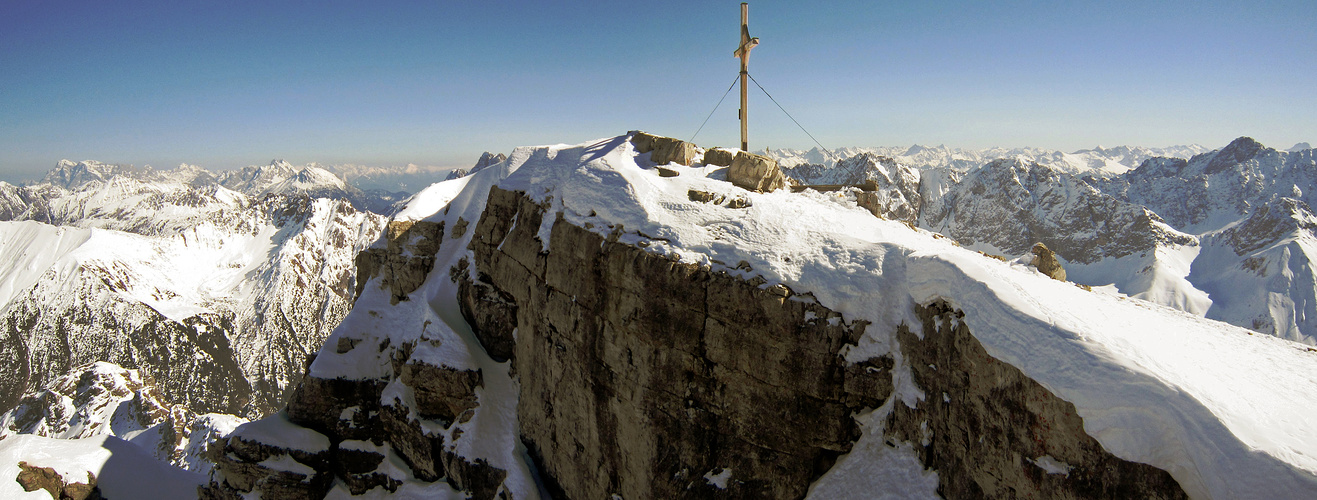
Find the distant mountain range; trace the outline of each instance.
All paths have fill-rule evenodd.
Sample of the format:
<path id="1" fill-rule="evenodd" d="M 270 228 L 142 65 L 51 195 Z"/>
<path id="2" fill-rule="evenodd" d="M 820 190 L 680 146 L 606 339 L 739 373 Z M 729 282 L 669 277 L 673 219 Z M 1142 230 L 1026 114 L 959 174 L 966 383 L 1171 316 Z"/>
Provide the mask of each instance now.
<path id="1" fill-rule="evenodd" d="M 781 149 L 764 150 L 760 153 L 776 159 L 782 167 L 788 168 L 810 163 L 830 168 L 839 161 L 865 153 L 886 157 L 921 170 L 932 168 L 946 169 L 962 172 L 995 160 L 1008 158 L 1045 165 L 1062 172 L 1100 176 L 1117 175 L 1137 167 L 1149 158 L 1160 157 L 1187 158 L 1210 150 L 1200 145 L 1175 146 L 1160 148 L 1151 148 L 1138 146 L 1100 147 L 1067 153 L 1061 151 L 1037 148 L 990 148 L 980 150 L 914 145 L 907 147 L 850 147 L 827 150 L 816 148 L 809 150 Z"/>
<path id="2" fill-rule="evenodd" d="M 1296 341 L 1317 344 L 1317 279 L 1312 271 L 1317 245 L 1312 204 L 1317 202 L 1317 168 L 1313 150 L 1302 143 L 1282 152 L 1243 136 L 1217 151 L 1191 145 L 1157 149 L 1134 147 L 1098 148 L 1070 153 L 1031 149 L 967 151 L 935 147 L 845 149 L 831 152 L 780 150 L 767 151 L 787 166 L 782 171 L 802 184 L 856 184 L 872 180 L 887 208 L 883 216 L 905 220 L 987 253 L 1017 256 L 1026 253 L 1035 242 L 1043 242 L 1064 259 L 1071 280 L 1093 286 L 1112 285 L 1122 293 Z"/>

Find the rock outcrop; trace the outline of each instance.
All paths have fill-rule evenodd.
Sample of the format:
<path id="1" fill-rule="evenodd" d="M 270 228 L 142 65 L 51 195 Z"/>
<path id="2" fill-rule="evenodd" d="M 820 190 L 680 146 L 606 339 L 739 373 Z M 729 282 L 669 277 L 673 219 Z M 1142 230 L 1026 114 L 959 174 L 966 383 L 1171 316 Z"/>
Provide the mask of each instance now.
<path id="1" fill-rule="evenodd" d="M 358 254 L 356 258 L 358 272 L 355 297 L 359 297 L 367 282 L 378 276 L 380 288 L 391 290 L 391 303 L 408 300 L 408 295 L 419 287 L 433 267 L 435 254 L 443 240 L 443 224 L 424 221 L 390 221 L 387 227 L 384 247 L 372 247 Z"/>
<path id="2" fill-rule="evenodd" d="M 212 449 L 211 458 L 217 466 L 211 486 L 201 488 L 201 498 L 223 498 L 239 496 L 224 494 L 230 492 L 246 493 L 258 490 L 263 498 L 321 498 L 326 494 L 334 478 L 330 466 L 334 454 L 326 437 L 312 430 L 291 425 L 279 415 L 241 426 L 220 445 Z"/>
<path id="3" fill-rule="evenodd" d="M 698 155 L 697 147 L 692 143 L 672 138 L 653 135 L 642 132 L 633 132 L 632 141 L 637 152 L 642 153 L 651 152 L 651 159 L 655 164 L 662 165 L 670 163 L 675 163 L 686 166 L 692 165 Z"/>
<path id="4" fill-rule="evenodd" d="M 101 500 L 102 496 L 94 472 L 87 472 L 88 482 L 84 483 L 73 481 L 68 481 L 52 468 L 32 466 L 21 460 L 18 464 L 20 471 L 17 476 L 16 481 L 28 492 L 43 490 L 49 493 L 54 500 Z"/>
<path id="5" fill-rule="evenodd" d="M 326 378 L 308 373 L 292 396 L 283 415 L 273 416 L 233 432 L 214 457 L 217 472 L 202 496 L 228 498 L 258 491 L 265 497 L 285 495 L 295 498 L 317 498 L 324 495 L 335 481 L 342 481 L 353 495 L 377 488 L 391 493 L 410 477 L 427 483 L 443 480 L 479 499 L 493 498 L 507 473 L 480 460 L 466 460 L 447 445 L 456 425 L 468 421 L 480 405 L 475 392 L 484 384 L 481 370 L 448 366 L 430 355 L 445 346 L 435 338 L 393 343 L 388 332 L 339 331 L 329 352 L 340 355 L 360 355 L 385 366 L 382 375 Z M 378 276 L 381 290 L 394 306 L 405 302 L 430 273 L 442 237 L 444 224 L 425 221 L 393 221 L 382 244 L 359 254 L 363 281 Z M 453 229 L 458 233 L 467 232 L 467 224 L 460 220 Z M 304 437 L 290 440 L 273 436 L 298 434 Z"/>
<path id="6" fill-rule="evenodd" d="M 738 151 L 724 148 L 713 148 L 706 151 L 703 156 L 703 161 L 705 165 L 716 166 L 730 166 Z"/>
<path id="7" fill-rule="evenodd" d="M 783 188 L 787 185 L 787 180 L 779 168 L 776 161 L 771 158 L 741 151 L 736 154 L 727 172 L 727 180 L 744 189 L 757 192 L 768 192 Z"/>
<path id="8" fill-rule="evenodd" d="M 811 480 L 828 468 L 858 435 L 844 389 L 848 372 L 836 353 L 845 344 L 855 342 L 864 326 L 841 323 L 839 315 L 781 286 L 765 287 L 702 267 L 660 258 L 560 220 L 553 225 L 548 253 L 543 253 L 534 229 L 544 210 L 518 194 L 494 188 L 472 244 L 476 266 L 488 280 L 481 285 L 499 290 L 516 304 L 515 315 L 499 325 L 515 324 L 517 332 L 513 362 L 522 386 L 518 414 L 523 439 L 556 489 L 568 498 L 606 498 L 613 493 L 628 498 L 667 498 L 690 495 L 713 496 L 718 492 L 702 478 L 707 471 L 723 468 L 733 471 L 724 496 L 786 498 L 802 496 Z M 510 216 L 532 222 L 509 227 Z M 874 399 L 886 397 L 880 387 L 873 387 Z"/>
<path id="9" fill-rule="evenodd" d="M 1030 264 L 1044 274 L 1054 279 L 1061 281 L 1066 281 L 1066 274 L 1065 270 L 1052 251 L 1045 244 L 1038 242 L 1031 248 L 1030 253 L 1033 257 Z"/>

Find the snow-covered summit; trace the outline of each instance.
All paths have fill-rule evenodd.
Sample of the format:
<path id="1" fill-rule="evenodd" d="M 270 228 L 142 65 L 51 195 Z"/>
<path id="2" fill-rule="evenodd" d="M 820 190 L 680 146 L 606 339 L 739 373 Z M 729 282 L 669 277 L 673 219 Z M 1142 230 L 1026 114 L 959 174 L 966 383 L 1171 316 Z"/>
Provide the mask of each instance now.
<path id="1" fill-rule="evenodd" d="M 1164 469 L 1193 498 L 1306 498 L 1317 494 L 1317 441 L 1311 409 L 1317 405 L 1317 358 L 1306 346 L 1142 301 L 1093 292 L 1051 279 L 1026 266 L 990 258 L 928 232 L 873 216 L 845 192 L 747 192 L 724 181 L 725 170 L 716 166 L 666 164 L 662 176 L 647 153 L 637 153 L 626 135 L 587 143 L 517 149 L 499 166 L 421 192 L 404 213 L 417 220 L 461 228 L 437 250 L 434 271 L 407 300 L 390 305 L 385 293 L 369 285 L 357 308 L 317 357 L 308 374 L 326 380 L 387 380 L 385 404 L 406 408 L 421 401 L 388 361 L 404 355 L 354 346 L 425 346 L 424 362 L 454 370 L 480 369 L 484 381 L 473 397 L 480 402 L 467 421 L 443 421 L 417 417 L 417 426 L 445 437 L 444 452 L 503 470 L 501 487 L 520 496 L 535 496 L 519 435 L 517 411 L 537 403 L 524 392 L 518 405 L 516 374 L 489 358 L 457 309 L 458 277 L 506 270 L 471 268 L 474 243 L 502 249 L 498 234 L 519 234 L 536 242 L 531 249 L 509 249 L 508 269 L 543 268 L 546 253 L 595 251 L 561 246 L 562 223 L 672 263 L 724 273 L 785 295 L 779 301 L 806 300 L 842 314 L 836 325 L 866 323 L 863 336 L 844 355 L 852 363 L 894 355 L 892 400 L 869 418 L 864 432 L 882 436 L 884 420 L 897 407 L 964 404 L 964 393 L 930 393 L 904 360 L 914 355 L 894 333 L 913 322 L 910 309 L 944 302 L 963 314 L 950 321 L 970 331 L 992 362 L 1005 362 L 1071 405 L 1083 421 L 1083 431 L 1114 456 Z M 855 446 L 821 482 L 858 470 L 899 478 L 926 477 L 912 443 L 879 441 L 876 446 Z M 547 350 L 560 373 L 592 372 L 623 387 L 644 374 L 571 365 L 579 345 L 522 324 L 515 342 L 549 334 Z M 984 169 L 983 175 L 1009 171 L 1024 187 L 1036 178 L 1042 201 L 1075 197 L 1108 200 L 1082 183 L 1058 193 L 1047 180 L 1057 172 L 1011 159 Z M 497 214 L 472 230 L 494 198 L 494 186 L 544 210 L 543 218 L 516 211 Z M 612 393 L 586 390 L 599 403 L 599 421 L 631 424 L 631 415 L 613 417 Z M 1023 457 L 1046 474 L 1070 473 L 1070 466 L 1053 454 Z M 566 309 L 581 300 L 598 301 L 585 290 L 550 291 L 549 304 Z M 694 191 L 743 200 L 735 206 L 699 201 Z M 840 491 L 877 495 L 883 486 L 842 485 Z M 635 256 L 615 261 L 620 273 L 637 272 Z M 732 485 L 739 472 L 719 468 L 709 473 Z M 933 496 L 926 482 L 887 484 L 887 488 L 918 487 Z M 923 447 L 946 438 L 925 429 Z M 527 373 L 531 359 L 519 358 L 516 373 Z M 638 361 L 648 350 L 666 347 L 636 344 Z M 605 355 L 627 362 L 631 355 L 608 351 Z M 513 299 L 496 295 L 488 300 L 502 305 Z M 689 407 L 672 418 L 700 412 Z M 595 429 L 575 421 L 568 428 Z M 518 280 L 507 287 L 535 286 Z"/>
<path id="2" fill-rule="evenodd" d="M 137 175 L 146 171 L 129 165 L 107 164 L 90 160 L 75 162 L 65 159 L 58 162 L 56 167 L 45 175 L 42 182 L 69 189 L 73 189 L 86 183 L 96 181 L 104 181 L 116 175 Z"/>
<path id="3" fill-rule="evenodd" d="M 893 304 L 946 300 L 965 312 L 963 321 L 993 357 L 1009 363 L 1077 407 L 1086 431 L 1117 456 L 1167 469 L 1191 496 L 1206 498 L 1256 497 L 1297 498 L 1317 494 L 1317 442 L 1311 409 L 1317 406 L 1317 357 L 1305 346 L 1143 302 L 1094 293 L 1041 276 L 1034 271 L 989 258 L 895 222 L 879 220 L 846 199 L 822 193 L 747 193 L 718 180 L 718 167 L 665 165 L 680 175 L 664 178 L 633 150 L 625 136 L 581 145 L 517 149 L 502 172 L 501 188 L 522 191 L 571 223 L 606 235 L 625 227 L 616 237 L 680 261 L 711 266 L 742 261 L 765 281 L 812 293 L 820 303 L 853 318 L 871 320 L 870 337 L 859 344 L 881 350 L 896 348 L 884 333 L 904 317 Z M 434 219 L 477 218 L 484 193 L 478 190 L 457 196 L 448 215 L 436 212 Z M 691 189 L 746 197 L 750 205 L 742 210 L 689 200 Z"/>
<path id="4" fill-rule="evenodd" d="M 234 171 L 226 172 L 218 178 L 219 184 L 235 191 L 243 192 L 258 198 L 268 194 L 281 193 L 305 193 L 314 197 L 340 197 L 347 198 L 359 196 L 360 190 L 351 187 L 336 175 L 318 166 L 310 165 L 296 167 L 284 160 L 277 159 L 264 166 L 250 166 Z"/>

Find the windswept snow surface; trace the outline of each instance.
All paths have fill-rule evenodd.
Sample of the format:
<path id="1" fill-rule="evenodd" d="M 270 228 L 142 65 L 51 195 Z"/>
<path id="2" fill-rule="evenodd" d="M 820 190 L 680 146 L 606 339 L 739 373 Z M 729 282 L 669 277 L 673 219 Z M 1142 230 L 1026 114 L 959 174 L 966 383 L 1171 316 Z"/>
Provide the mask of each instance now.
<path id="1" fill-rule="evenodd" d="M 1317 498 L 1317 354 L 1305 346 L 1145 302 L 1091 292 L 1048 278 L 1027 267 L 993 260 L 902 224 L 877 219 L 841 193 L 749 193 L 720 180 L 719 167 L 666 165 L 680 176 L 661 178 L 647 156 L 636 154 L 626 135 L 575 146 L 563 145 L 516 149 L 507 162 L 473 175 L 458 194 L 456 185 L 431 188 L 414 199 L 408 217 L 453 223 L 460 217 L 473 224 L 478 220 L 490 185 L 524 191 L 573 223 L 605 234 L 621 226 L 623 243 L 648 242 L 646 249 L 747 277 L 758 275 L 801 292 L 812 292 L 824 306 L 874 323 L 860 344 L 876 350 L 893 344 L 887 336 L 908 316 L 911 305 L 943 298 L 966 312 L 965 322 L 991 355 L 1012 364 L 1076 407 L 1088 432 L 1116 456 L 1166 469 L 1194 498 Z M 471 230 L 455 245 L 446 241 L 428 283 L 419 290 L 449 327 L 442 335 L 460 331 L 473 359 L 485 368 L 486 384 L 480 395 L 483 419 L 500 421 L 467 435 L 506 434 L 501 442 L 515 446 L 515 404 L 489 404 L 498 400 L 516 401 L 515 384 L 482 353 L 455 311 L 447 271 L 464 253 Z M 753 205 L 742 209 L 689 201 L 690 188 L 745 198 Z M 504 445 L 472 447 L 462 454 L 492 454 L 491 463 L 504 468 L 513 460 Z M 323 350 L 311 370 L 324 376 L 352 365 Z M 362 331 L 370 316 L 355 314 L 336 332 Z M 729 269 L 723 263 L 749 262 L 752 271 Z M 1180 268 L 1159 279 L 1179 278 Z M 529 472 L 524 466 L 509 478 Z"/>
<path id="2" fill-rule="evenodd" d="M 58 227 L 36 222 L 16 222 L 0 221 L 0 311 L 16 295 L 25 291 L 66 255 L 86 242 L 91 237 L 91 230 L 69 227 Z"/>
<path id="3" fill-rule="evenodd" d="M 26 493 L 15 479 L 20 471 L 18 463 L 25 460 L 31 466 L 53 468 L 67 482 L 88 482 L 88 472 L 93 473 L 104 497 L 110 499 L 197 498 L 197 487 L 205 483 L 205 476 L 170 466 L 153 458 L 139 446 L 112 436 L 103 435 L 81 439 L 59 439 L 28 435 L 16 435 L 0 440 L 0 498 L 15 499 L 48 500 L 52 497 L 44 489 Z"/>

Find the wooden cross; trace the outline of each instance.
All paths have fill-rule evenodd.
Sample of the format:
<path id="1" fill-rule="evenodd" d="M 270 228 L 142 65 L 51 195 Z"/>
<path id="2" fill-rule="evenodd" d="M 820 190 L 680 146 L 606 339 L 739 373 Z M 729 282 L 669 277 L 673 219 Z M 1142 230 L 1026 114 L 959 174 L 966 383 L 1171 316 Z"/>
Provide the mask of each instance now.
<path id="1" fill-rule="evenodd" d="M 748 26 L 748 3 L 744 2 L 741 5 L 741 35 L 740 46 L 734 52 L 734 56 L 740 58 L 741 62 L 740 78 L 741 88 L 741 101 L 739 115 L 741 130 L 741 150 L 748 152 L 748 130 L 747 121 L 748 89 L 747 85 L 748 67 L 748 61 L 751 51 L 759 42 L 758 37 L 749 37 Z"/>

